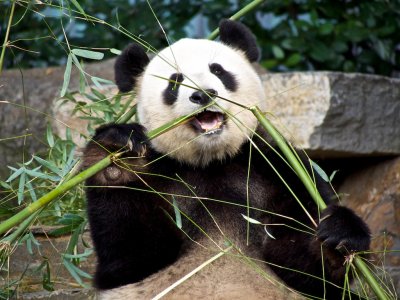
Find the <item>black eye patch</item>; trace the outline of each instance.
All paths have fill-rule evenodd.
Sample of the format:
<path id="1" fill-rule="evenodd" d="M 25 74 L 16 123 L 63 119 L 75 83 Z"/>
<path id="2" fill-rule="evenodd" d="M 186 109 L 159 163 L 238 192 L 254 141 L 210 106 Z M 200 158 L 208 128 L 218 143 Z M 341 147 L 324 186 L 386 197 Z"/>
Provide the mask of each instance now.
<path id="1" fill-rule="evenodd" d="M 170 81 L 167 87 L 164 91 L 163 94 L 163 98 L 164 102 L 168 105 L 172 105 L 177 99 L 178 95 L 178 91 L 180 86 L 180 84 L 184 79 L 183 75 L 180 73 L 175 73 L 171 75 L 169 79 Z"/>
<path id="2" fill-rule="evenodd" d="M 216 63 L 212 63 L 209 67 L 211 73 L 218 77 L 224 85 L 227 90 L 234 92 L 238 89 L 237 88 L 238 85 L 234 75 L 230 72 L 225 70 L 220 64 Z"/>

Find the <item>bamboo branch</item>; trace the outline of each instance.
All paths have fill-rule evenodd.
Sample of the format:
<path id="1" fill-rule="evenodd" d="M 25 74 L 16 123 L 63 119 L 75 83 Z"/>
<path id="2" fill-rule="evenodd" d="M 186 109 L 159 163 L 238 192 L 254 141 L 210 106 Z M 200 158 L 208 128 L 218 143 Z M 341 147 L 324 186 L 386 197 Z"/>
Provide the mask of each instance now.
<path id="1" fill-rule="evenodd" d="M 16 0 L 15 0 L 11 2 L 13 3 L 12 4 L 9 19 L 8 23 L 4 40 L 2 50 L 0 56 L 0 76 L 2 72 L 4 58 L 6 49 L 8 45 L 8 40 L 11 27 L 12 19 L 13 19 L 16 2 Z"/>
<path id="2" fill-rule="evenodd" d="M 312 179 L 298 159 L 297 156 L 282 136 L 268 119 L 264 115 L 257 106 L 249 108 L 263 127 L 275 141 L 289 163 L 303 183 L 306 188 L 317 205 L 321 210 L 327 207 L 327 206 L 318 191 Z M 373 274 L 368 268 L 361 258 L 355 255 L 353 261 L 358 271 L 362 274 L 369 285 L 379 300 L 389 300 L 388 296 L 379 284 Z"/>
<path id="3" fill-rule="evenodd" d="M 13 227 L 22 222 L 35 212 L 46 205 L 59 196 L 73 187 L 94 175 L 108 166 L 123 153 L 120 152 L 118 153 L 112 153 L 100 161 L 63 183 L 53 190 L 32 203 L 16 214 L 0 224 L 0 235 L 4 234 Z M 150 140 L 170 130 L 192 118 L 195 113 L 175 119 L 152 131 L 147 134 L 149 140 Z"/>

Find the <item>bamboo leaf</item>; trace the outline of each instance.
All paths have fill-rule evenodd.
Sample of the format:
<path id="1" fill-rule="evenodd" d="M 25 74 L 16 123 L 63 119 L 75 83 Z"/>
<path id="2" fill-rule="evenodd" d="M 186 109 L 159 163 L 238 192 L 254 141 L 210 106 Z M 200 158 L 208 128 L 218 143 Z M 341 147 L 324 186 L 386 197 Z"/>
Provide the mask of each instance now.
<path id="1" fill-rule="evenodd" d="M 10 189 L 11 191 L 12 187 L 10 185 L 5 182 L 0 180 L 0 186 L 1 186 L 6 189 Z"/>
<path id="2" fill-rule="evenodd" d="M 38 178 L 50 180 L 56 182 L 60 180 L 62 178 L 59 176 L 53 176 L 45 174 L 46 173 L 39 172 L 35 170 L 29 170 L 27 169 L 25 170 L 26 174 L 27 174 L 32 177 L 36 177 Z"/>
<path id="3" fill-rule="evenodd" d="M 276 239 L 267 229 L 267 225 L 264 225 L 264 229 L 266 233 L 270 238 L 275 239 Z"/>
<path id="4" fill-rule="evenodd" d="M 93 250 L 91 249 L 85 249 L 84 253 L 78 254 L 63 254 L 64 257 L 71 259 L 78 259 L 76 258 L 80 259 L 85 258 L 89 256 L 93 253 Z"/>
<path id="5" fill-rule="evenodd" d="M 245 215 L 241 214 L 244 219 L 250 223 L 260 225 L 263 224 L 257 220 L 256 220 Z"/>
<path id="6" fill-rule="evenodd" d="M 66 67 L 64 74 L 64 79 L 63 84 L 60 95 L 62 98 L 65 95 L 70 81 L 71 72 L 72 68 L 72 57 L 70 53 L 68 56 Z"/>
<path id="7" fill-rule="evenodd" d="M 85 78 L 85 74 L 82 72 L 80 72 L 79 75 L 80 75 L 79 80 L 79 93 L 82 94 L 85 92 L 86 84 Z"/>
<path id="8" fill-rule="evenodd" d="M 70 53 L 72 60 L 74 64 L 78 69 L 80 72 L 80 73 L 84 75 L 85 73 L 78 59 L 74 53 Z"/>
<path id="9" fill-rule="evenodd" d="M 77 10 L 85 16 L 86 19 L 87 17 L 87 16 L 85 12 L 78 2 L 77 0 L 70 0 L 71 3 L 75 6 Z"/>
<path id="10" fill-rule="evenodd" d="M 67 225 L 62 227 L 50 230 L 48 234 L 51 236 L 59 236 L 69 234 L 78 226 L 75 225 Z"/>
<path id="11" fill-rule="evenodd" d="M 103 59 L 105 53 L 94 51 L 82 49 L 78 49 L 76 48 L 72 50 L 72 53 L 76 55 L 84 58 L 96 60 L 100 60 Z"/>
<path id="12" fill-rule="evenodd" d="M 35 156 L 32 157 L 39 163 L 56 174 L 60 176 L 62 176 L 63 175 L 61 170 L 55 165 L 54 164 L 39 157 Z"/>
<path id="13" fill-rule="evenodd" d="M 31 183 L 32 182 L 27 181 L 29 182 L 26 182 L 26 185 L 31 196 L 32 200 L 32 201 L 36 201 L 37 199 L 37 197 L 34 189 Z"/>
<path id="14" fill-rule="evenodd" d="M 107 84 L 114 85 L 114 83 L 112 81 L 97 77 L 93 76 L 91 76 L 91 78 L 92 82 L 97 86 L 95 87 L 101 88 L 103 87 L 101 83 Z"/>
<path id="15" fill-rule="evenodd" d="M 110 52 L 114 54 L 119 55 L 123 52 L 122 51 L 114 48 L 112 48 L 111 47 Z"/>
<path id="16" fill-rule="evenodd" d="M 77 267 L 69 260 L 65 258 L 64 257 L 63 262 L 64 265 L 71 275 L 75 280 L 76 282 L 82 286 L 85 286 L 81 278 L 76 271 Z"/>
<path id="17" fill-rule="evenodd" d="M 174 196 L 172 196 L 173 200 L 173 204 L 175 215 L 176 220 L 176 224 L 179 229 L 182 229 L 182 220 L 180 210 L 179 210 L 177 202 Z"/>
<path id="18" fill-rule="evenodd" d="M 54 286 L 52 282 L 51 283 L 51 278 L 50 265 L 48 260 L 47 257 L 45 261 L 46 267 L 46 271 L 43 275 L 43 280 L 42 284 L 44 289 L 48 291 L 54 291 Z"/>
<path id="19" fill-rule="evenodd" d="M 334 177 L 338 171 L 339 170 L 335 170 L 335 172 L 334 170 L 329 178 L 329 180 L 331 183 Z"/>
<path id="20" fill-rule="evenodd" d="M 53 148 L 54 146 L 54 138 L 50 124 L 47 125 L 47 130 L 46 134 L 48 145 L 49 143 L 50 148 Z"/>
<path id="21" fill-rule="evenodd" d="M 330 182 L 330 180 L 328 176 L 322 168 L 316 163 L 310 159 L 310 161 L 314 170 L 315 170 L 324 181 L 329 182 Z"/>
<path id="22" fill-rule="evenodd" d="M 10 169 L 15 171 L 6 181 L 6 183 L 9 182 L 13 181 L 15 179 L 23 173 L 25 169 L 26 168 L 22 167 L 19 169 L 18 170 L 14 168 L 9 166 Z"/>
<path id="23" fill-rule="evenodd" d="M 17 194 L 18 198 L 18 205 L 20 205 L 23 200 L 24 196 L 24 190 L 26 178 L 26 173 L 24 172 L 23 171 L 20 177 L 18 190 Z"/>

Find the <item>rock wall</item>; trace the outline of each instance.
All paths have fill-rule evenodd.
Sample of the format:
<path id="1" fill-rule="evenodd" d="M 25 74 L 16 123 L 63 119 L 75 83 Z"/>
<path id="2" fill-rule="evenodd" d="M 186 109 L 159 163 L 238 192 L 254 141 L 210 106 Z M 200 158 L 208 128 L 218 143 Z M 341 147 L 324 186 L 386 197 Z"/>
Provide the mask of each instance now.
<path id="1" fill-rule="evenodd" d="M 0 77 L 0 170 L 0 178 L 4 179 L 9 173 L 7 165 L 15 166 L 15 164 L 23 161 L 23 148 L 29 160 L 31 153 L 37 153 L 45 148 L 44 139 L 48 120 L 54 122 L 53 115 L 55 100 L 59 98 L 59 94 L 63 83 L 65 67 L 53 67 L 49 68 L 24 70 L 9 70 L 3 71 Z M 95 64 L 88 64 L 85 69 L 89 74 L 107 79 L 113 80 L 113 70 L 114 60 L 110 60 Z M 79 85 L 79 76 L 77 70 L 73 68 L 70 85 L 70 90 L 77 90 Z M 26 142 L 23 138 L 13 138 L 26 134 L 32 134 L 26 138 Z M 12 104 L 4 103 L 9 100 Z"/>
<path id="2" fill-rule="evenodd" d="M 350 207 L 360 214 L 371 228 L 372 240 L 372 245 L 371 249 L 375 253 L 373 257 L 375 264 L 383 268 L 384 271 L 391 275 L 392 279 L 397 291 L 400 291 L 400 184 L 400 157 L 387 159 L 361 168 L 348 175 L 338 190 L 339 193 L 344 195 L 343 202 L 346 206 Z"/>

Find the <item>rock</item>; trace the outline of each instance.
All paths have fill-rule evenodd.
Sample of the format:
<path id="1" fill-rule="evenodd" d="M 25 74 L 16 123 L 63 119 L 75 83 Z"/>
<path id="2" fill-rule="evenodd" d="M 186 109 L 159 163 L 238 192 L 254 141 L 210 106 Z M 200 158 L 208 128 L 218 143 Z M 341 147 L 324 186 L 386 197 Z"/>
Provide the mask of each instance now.
<path id="1" fill-rule="evenodd" d="M 285 128 L 284 133 L 286 137 L 291 137 L 298 146 L 307 150 L 312 154 L 327 157 L 400 154 L 400 80 L 381 76 L 330 72 L 295 72 L 291 73 L 266 74 L 262 76 L 267 97 L 267 105 L 268 111 L 278 118 L 277 125 L 280 129 Z"/>
<path id="2" fill-rule="evenodd" d="M 400 156 L 362 168 L 349 176 L 342 184 L 338 190 L 339 194 L 344 194 L 343 201 L 346 206 L 350 207 L 358 213 L 367 223 L 371 229 L 372 237 L 372 250 L 378 252 L 374 256 L 375 264 L 379 266 L 385 265 L 384 270 L 390 274 L 398 292 L 400 292 L 400 252 L 397 251 L 400 249 Z M 385 253 L 380 253 L 384 250 L 388 251 Z"/>
<path id="3" fill-rule="evenodd" d="M 96 297 L 94 289 L 68 289 L 66 290 L 58 290 L 53 292 L 43 291 L 32 293 L 28 293 L 21 295 L 19 295 L 18 299 L 25 300 L 36 300 L 40 299 L 49 300 L 87 300 L 96 299 Z"/>
<path id="4" fill-rule="evenodd" d="M 46 149 L 46 147 L 42 142 L 44 138 L 48 121 L 53 121 L 52 116 L 52 111 L 55 99 L 59 99 L 59 93 L 63 82 L 65 67 L 52 67 L 50 68 L 43 68 L 23 70 L 7 70 L 3 71 L 0 77 L 0 126 L 1 130 L 0 137 L 0 166 L 0 178 L 3 179 L 9 176 L 9 171 L 5 166 L 22 162 L 23 158 L 23 148 L 28 158 L 33 153 Z M 88 74 L 111 80 L 115 77 L 113 69 L 114 60 L 108 60 L 100 63 L 88 64 L 84 67 Z M 69 90 L 77 90 L 79 85 L 79 73 L 73 68 Z M 23 138 L 14 138 L 26 134 L 32 134 L 25 139 Z M 8 101 L 13 104 L 8 104 L 3 101 Z M 23 109 L 25 105 L 28 109 Z"/>
<path id="5" fill-rule="evenodd" d="M 18 299 L 55 299 L 72 299 L 69 295 L 76 295 L 77 299 L 87 299 L 75 291 L 79 285 L 64 265 L 62 255 L 66 250 L 71 237 L 68 235 L 56 237 L 52 237 L 46 236 L 50 229 L 54 229 L 54 227 L 39 229 L 35 228 L 30 231 L 40 245 L 38 248 L 34 243 L 31 243 L 32 250 L 32 254 L 28 253 L 28 248 L 25 242 L 14 249 L 8 261 L 9 265 L 8 273 L 3 267 L 0 274 L 4 280 L 3 284 L 11 283 L 15 280 L 19 281 L 16 295 Z M 44 291 L 42 286 L 43 274 L 46 274 L 46 266 L 40 269 L 41 264 L 47 260 L 49 264 L 52 283 L 56 292 L 48 292 Z M 95 254 L 90 254 L 87 259 L 81 261 L 79 265 L 80 269 L 89 274 L 94 274 L 95 264 Z M 83 253 L 85 248 L 82 243 L 82 240 L 79 240 L 76 254 Z M 91 240 L 88 232 L 85 232 L 82 239 L 91 245 Z M 91 279 L 80 277 L 89 287 L 91 284 Z"/>

